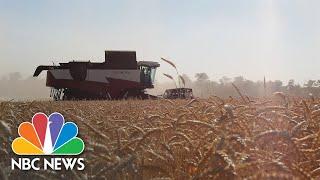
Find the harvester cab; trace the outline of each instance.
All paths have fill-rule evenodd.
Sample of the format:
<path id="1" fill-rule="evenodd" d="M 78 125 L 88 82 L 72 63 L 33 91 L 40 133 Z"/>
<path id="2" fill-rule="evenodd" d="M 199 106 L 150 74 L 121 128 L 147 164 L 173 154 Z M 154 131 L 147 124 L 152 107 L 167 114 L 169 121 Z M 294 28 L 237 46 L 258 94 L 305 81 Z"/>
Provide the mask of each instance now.
<path id="1" fill-rule="evenodd" d="M 156 68 L 160 66 L 159 63 L 150 61 L 142 61 L 138 62 L 138 68 L 140 71 L 140 79 L 141 83 L 145 85 L 145 86 L 149 88 L 153 88 L 154 80 L 155 80 Z"/>
<path id="2" fill-rule="evenodd" d="M 150 97 L 148 94 L 145 94 L 145 89 L 150 88 L 154 88 L 154 81 L 156 70 L 160 65 L 158 62 L 146 61 L 141 61 L 137 62 L 136 57 L 136 51 L 105 51 L 105 62 L 73 61 L 66 63 L 59 63 L 59 66 L 38 66 L 33 76 L 38 76 L 43 70 L 47 71 L 46 85 L 52 88 L 51 95 L 54 100 L 87 99 L 118 99 L 129 98 L 131 97 L 144 99 Z"/>

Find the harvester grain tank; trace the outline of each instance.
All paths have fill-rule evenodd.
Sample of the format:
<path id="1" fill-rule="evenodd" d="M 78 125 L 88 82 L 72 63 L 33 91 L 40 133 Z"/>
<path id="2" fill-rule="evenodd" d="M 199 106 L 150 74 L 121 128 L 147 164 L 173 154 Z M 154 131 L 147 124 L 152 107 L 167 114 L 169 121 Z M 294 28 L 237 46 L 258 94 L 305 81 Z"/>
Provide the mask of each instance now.
<path id="1" fill-rule="evenodd" d="M 136 57 L 136 51 L 105 51 L 105 62 L 75 61 L 71 61 L 67 63 L 61 63 L 57 66 L 53 65 L 51 66 L 38 66 L 33 76 L 38 76 L 43 70 L 47 70 L 46 86 L 52 87 L 50 95 L 55 100 L 87 99 L 121 99 L 132 98 L 130 97 L 145 99 L 152 96 L 146 94 L 145 90 L 149 88 L 154 88 L 154 81 L 156 70 L 160 65 L 158 62 L 146 61 L 141 61 L 137 62 Z"/>

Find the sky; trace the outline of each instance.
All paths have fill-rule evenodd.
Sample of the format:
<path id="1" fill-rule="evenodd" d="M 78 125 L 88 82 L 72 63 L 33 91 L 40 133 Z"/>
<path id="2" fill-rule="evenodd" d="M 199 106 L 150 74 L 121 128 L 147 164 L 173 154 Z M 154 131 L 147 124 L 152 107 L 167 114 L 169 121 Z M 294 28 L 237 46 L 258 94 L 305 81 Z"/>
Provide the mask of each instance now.
<path id="1" fill-rule="evenodd" d="M 118 0 L 111 1 L 104 0 L 47 0 L 0 0 L 0 76 L 12 72 L 20 72 L 25 76 L 31 76 L 37 65 L 41 65 L 78 60 L 104 61 L 104 50 L 136 50 L 138 60 L 157 61 L 161 63 L 157 76 L 158 81 L 166 81 L 162 73 L 174 74 L 173 68 L 161 61 L 160 56 L 174 61 L 180 72 L 193 77 L 195 73 L 206 72 L 212 80 L 217 80 L 224 76 L 233 77 L 241 75 L 250 80 L 263 80 L 264 75 L 269 80 L 277 80 L 287 81 L 292 78 L 299 82 L 303 82 L 309 79 L 320 79 L 320 16 L 320 1 L 316 0 L 195 0 Z"/>

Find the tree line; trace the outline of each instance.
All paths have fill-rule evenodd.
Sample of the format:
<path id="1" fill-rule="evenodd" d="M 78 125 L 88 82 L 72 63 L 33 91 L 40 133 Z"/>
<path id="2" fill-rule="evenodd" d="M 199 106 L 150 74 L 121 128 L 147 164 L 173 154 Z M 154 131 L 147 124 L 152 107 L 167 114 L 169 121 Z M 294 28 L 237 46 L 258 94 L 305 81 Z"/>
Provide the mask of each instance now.
<path id="1" fill-rule="evenodd" d="M 279 80 L 270 80 L 252 81 L 240 76 L 232 78 L 224 76 L 217 81 L 210 80 L 209 76 L 205 73 L 196 73 L 193 79 L 184 73 L 182 77 L 185 83 L 185 87 L 192 88 L 195 96 L 197 97 L 206 98 L 212 96 L 217 96 L 225 98 L 231 96 L 237 98 L 238 94 L 232 84 L 234 84 L 241 92 L 243 94 L 250 97 L 256 97 L 269 96 L 276 92 L 283 92 L 289 95 L 296 96 L 306 97 L 311 94 L 315 97 L 320 97 L 320 80 L 310 80 L 303 84 L 302 85 L 297 83 L 292 79 L 287 82 L 283 82 Z M 0 100 L 7 100 L 14 99 L 18 100 L 49 99 L 49 95 L 50 89 L 45 86 L 45 79 L 41 78 L 28 77 L 24 77 L 18 72 L 14 72 L 3 76 L 0 79 Z M 155 95 L 161 95 L 166 89 L 175 88 L 175 84 L 171 81 L 167 82 L 155 82 L 155 89 L 148 90 L 149 93 Z"/>
<path id="2" fill-rule="evenodd" d="M 256 97 L 269 96 L 276 92 L 282 92 L 294 96 L 306 97 L 312 94 L 315 97 L 320 97 L 320 80 L 309 80 L 303 84 L 296 83 L 294 79 L 292 79 L 287 82 L 283 82 L 279 80 L 269 80 L 263 79 L 260 81 L 254 81 L 246 79 L 242 76 L 239 76 L 232 78 L 224 76 L 217 81 L 210 80 L 208 75 L 205 73 L 196 73 L 193 80 L 186 74 L 182 75 L 185 82 L 185 87 L 192 88 L 195 96 L 203 98 L 207 98 L 211 96 L 217 96 L 221 97 L 226 98 L 230 96 L 234 97 L 238 97 L 238 94 L 233 84 L 241 91 L 241 93 L 249 97 Z M 170 88 L 174 88 L 174 83 L 156 83 L 154 92 L 160 94 L 166 89 Z"/>
<path id="3" fill-rule="evenodd" d="M 45 86 L 45 80 L 40 78 L 35 78 L 31 76 L 27 77 L 23 77 L 19 72 L 14 72 L 6 75 L 3 75 L 0 79 L 0 100 L 25 100 L 44 99 L 48 99 L 50 90 L 49 88 Z"/>

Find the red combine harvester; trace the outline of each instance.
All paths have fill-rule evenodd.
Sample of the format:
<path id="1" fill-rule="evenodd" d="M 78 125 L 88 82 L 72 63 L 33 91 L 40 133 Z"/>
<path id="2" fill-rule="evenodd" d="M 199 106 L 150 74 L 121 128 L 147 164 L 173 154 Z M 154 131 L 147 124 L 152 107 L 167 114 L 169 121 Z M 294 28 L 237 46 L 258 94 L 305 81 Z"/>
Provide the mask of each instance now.
<path id="1" fill-rule="evenodd" d="M 148 88 L 154 88 L 154 81 L 156 70 L 160 65 L 158 62 L 146 61 L 141 61 L 137 62 L 136 57 L 136 51 L 105 51 L 105 62 L 100 63 L 87 61 L 88 62 L 78 61 L 73 61 L 66 63 L 59 63 L 59 66 L 38 66 L 33 76 L 35 77 L 39 75 L 43 70 L 47 70 L 46 86 L 52 87 L 50 95 L 55 100 L 94 99 L 120 99 L 135 98 L 146 99 L 153 96 L 146 94 L 145 91 Z"/>

